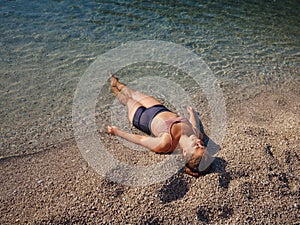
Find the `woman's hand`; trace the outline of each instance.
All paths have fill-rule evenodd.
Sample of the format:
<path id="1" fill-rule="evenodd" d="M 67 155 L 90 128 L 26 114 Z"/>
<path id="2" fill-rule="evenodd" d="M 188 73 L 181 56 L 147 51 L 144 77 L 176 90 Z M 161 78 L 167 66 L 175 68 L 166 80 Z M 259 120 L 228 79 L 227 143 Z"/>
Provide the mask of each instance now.
<path id="1" fill-rule="evenodd" d="M 187 110 L 191 115 L 194 115 L 195 111 L 191 106 L 189 106 L 188 105 Z"/>
<path id="2" fill-rule="evenodd" d="M 108 125 L 107 128 L 108 133 L 113 134 L 111 135 L 116 135 L 116 134 L 119 129 L 120 128 L 116 128 L 118 127 Z"/>

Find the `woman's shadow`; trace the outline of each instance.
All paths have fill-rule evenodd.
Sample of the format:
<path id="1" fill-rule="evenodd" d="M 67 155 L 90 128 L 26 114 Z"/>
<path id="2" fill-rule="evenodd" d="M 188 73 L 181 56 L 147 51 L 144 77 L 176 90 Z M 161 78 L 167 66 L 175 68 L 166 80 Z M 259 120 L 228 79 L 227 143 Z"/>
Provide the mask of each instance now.
<path id="1" fill-rule="evenodd" d="M 184 173 L 184 168 L 167 180 L 163 186 L 159 191 L 159 197 L 162 202 L 163 203 L 167 203 L 181 199 L 186 195 L 194 178 L 190 176 L 185 176 Z M 209 170 L 208 171 L 202 178 L 206 176 L 205 175 L 213 173 L 218 173 L 219 175 L 219 187 L 226 188 L 228 188 L 230 181 L 230 174 L 225 171 L 226 166 L 227 164 L 225 160 L 221 158 L 217 157 L 216 156 Z M 196 179 L 202 179 L 200 178 L 202 177 L 198 178 Z"/>
<path id="2" fill-rule="evenodd" d="M 219 175 L 219 187 L 226 188 L 228 188 L 231 178 L 230 173 L 225 170 L 227 163 L 224 159 L 217 157 L 213 157 L 213 162 L 212 160 L 211 166 L 207 173 L 207 174 L 212 173 L 218 173 Z M 197 123 L 199 130 L 202 132 L 203 136 L 203 142 L 207 149 L 207 152 L 212 156 L 216 155 L 221 149 L 220 145 L 217 144 L 205 133 L 203 125 L 200 119 L 198 113 L 198 117 Z"/>

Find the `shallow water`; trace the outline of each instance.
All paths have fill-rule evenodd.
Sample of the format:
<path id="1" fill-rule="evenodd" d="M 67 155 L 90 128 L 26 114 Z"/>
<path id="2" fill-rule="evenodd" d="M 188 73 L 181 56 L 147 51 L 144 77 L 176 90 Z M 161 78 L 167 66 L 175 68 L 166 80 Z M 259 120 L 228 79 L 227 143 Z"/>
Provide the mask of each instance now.
<path id="1" fill-rule="evenodd" d="M 72 136 L 71 114 L 73 97 L 78 81 L 88 67 L 99 55 L 128 41 L 149 40 L 163 40 L 180 44 L 202 57 L 221 81 L 237 83 L 249 87 L 246 91 L 250 91 L 254 88 L 260 89 L 260 84 L 270 84 L 287 80 L 299 80 L 300 36 L 300 4 L 296 1 L 208 1 L 163 1 L 159 2 L 145 1 L 37 1 L 29 2 L 24 0 L 6 1 L 2 0 L 0 4 L 0 72 L 1 76 L 0 101 L 1 128 L 0 157 L 31 153 L 67 142 Z M 123 74 L 133 74 L 138 71 L 128 68 Z"/>

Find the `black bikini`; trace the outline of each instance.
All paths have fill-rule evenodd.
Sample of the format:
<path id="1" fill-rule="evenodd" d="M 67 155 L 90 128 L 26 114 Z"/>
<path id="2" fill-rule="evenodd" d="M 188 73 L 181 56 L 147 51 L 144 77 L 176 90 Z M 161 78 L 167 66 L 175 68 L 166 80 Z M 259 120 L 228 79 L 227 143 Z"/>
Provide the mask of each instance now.
<path id="1" fill-rule="evenodd" d="M 151 129 L 151 123 L 154 117 L 158 114 L 162 112 L 172 112 L 164 106 L 162 105 L 154 105 L 154 106 L 147 108 L 143 106 L 140 106 L 136 111 L 133 118 L 133 125 L 138 129 L 150 135 L 152 134 Z"/>

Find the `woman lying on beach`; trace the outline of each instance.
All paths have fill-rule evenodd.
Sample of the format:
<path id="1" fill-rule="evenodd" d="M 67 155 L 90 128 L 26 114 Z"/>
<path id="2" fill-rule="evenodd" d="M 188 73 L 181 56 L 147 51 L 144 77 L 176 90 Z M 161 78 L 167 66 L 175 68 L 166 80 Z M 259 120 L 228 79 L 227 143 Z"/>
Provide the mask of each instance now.
<path id="1" fill-rule="evenodd" d="M 180 117 L 168 109 L 160 102 L 156 99 L 141 92 L 132 90 L 122 83 L 121 84 L 114 75 L 110 73 L 111 84 L 111 88 L 115 96 L 123 105 L 127 106 L 129 121 L 138 129 L 149 135 L 148 136 L 127 133 L 114 126 L 107 126 L 108 133 L 119 136 L 127 140 L 145 147 L 156 153 L 171 153 L 179 147 L 185 159 L 185 170 L 187 174 L 198 177 L 207 171 L 199 171 L 199 165 L 201 160 L 208 161 L 212 161 L 209 159 L 210 155 L 207 152 L 203 142 L 203 135 L 199 129 L 197 113 L 190 107 L 187 108 L 190 115 L 189 119 Z"/>

